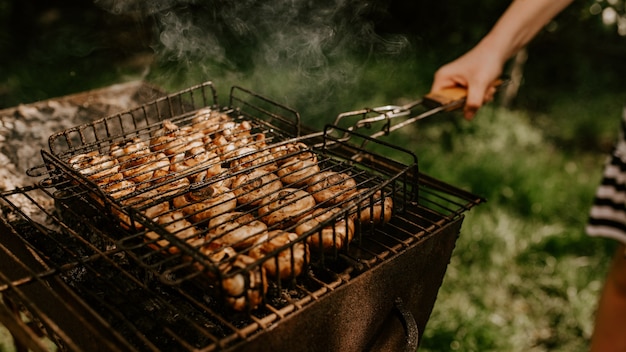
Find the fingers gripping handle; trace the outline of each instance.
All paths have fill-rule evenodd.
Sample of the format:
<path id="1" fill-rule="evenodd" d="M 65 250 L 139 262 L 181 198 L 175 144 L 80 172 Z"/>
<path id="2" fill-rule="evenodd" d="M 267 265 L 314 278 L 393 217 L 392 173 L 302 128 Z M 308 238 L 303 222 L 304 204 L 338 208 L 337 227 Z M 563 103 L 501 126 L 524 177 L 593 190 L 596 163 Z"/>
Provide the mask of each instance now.
<path id="1" fill-rule="evenodd" d="M 468 91 L 466 87 L 455 86 L 428 93 L 424 98 L 424 102 L 427 106 L 436 107 L 445 107 L 443 111 L 450 111 L 455 110 L 463 106 L 467 97 Z M 503 85 L 505 81 L 499 79 L 492 83 L 492 87 L 497 88 Z"/>
<path id="2" fill-rule="evenodd" d="M 463 87 L 449 87 L 451 88 L 446 88 L 433 92 L 427 94 L 424 98 L 424 102 L 427 106 L 431 106 L 435 107 L 440 106 L 450 106 L 443 111 L 451 111 L 456 109 L 462 106 L 465 101 L 467 97 L 467 89 Z"/>

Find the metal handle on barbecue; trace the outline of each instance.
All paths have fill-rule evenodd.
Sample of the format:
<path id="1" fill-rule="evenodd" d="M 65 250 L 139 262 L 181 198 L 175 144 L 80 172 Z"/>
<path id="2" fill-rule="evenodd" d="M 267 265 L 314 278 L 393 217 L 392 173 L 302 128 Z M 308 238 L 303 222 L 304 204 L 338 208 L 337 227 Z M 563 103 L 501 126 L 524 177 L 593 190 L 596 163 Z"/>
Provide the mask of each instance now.
<path id="1" fill-rule="evenodd" d="M 357 129 L 364 128 L 371 128 L 374 123 L 382 123 L 382 128 L 376 132 L 368 135 L 368 138 L 361 138 L 360 148 L 365 148 L 366 144 L 373 140 L 378 140 L 379 137 L 388 135 L 392 132 L 420 120 L 438 113 L 456 110 L 464 105 L 467 95 L 467 89 L 460 87 L 451 87 L 436 92 L 432 92 L 420 99 L 400 106 L 388 105 L 375 108 L 367 108 L 355 111 L 345 112 L 338 115 L 334 123 L 328 126 L 319 135 L 324 135 L 324 142 L 317 144 L 329 147 L 337 143 L 348 142 L 354 136 Z M 508 82 L 507 78 L 497 80 L 492 84 L 496 88 L 500 88 Z M 364 157 L 362 152 L 357 152 L 352 156 L 352 160 L 360 160 Z M 392 125 L 392 119 L 395 123 L 399 117 L 405 117 L 416 114 Z M 415 112 L 420 108 L 421 112 Z"/>
<path id="2" fill-rule="evenodd" d="M 395 130 L 427 117 L 431 116 L 440 112 L 449 112 L 461 108 L 465 103 L 467 96 L 467 88 L 463 87 L 449 87 L 435 92 L 431 92 L 418 101 L 407 105 L 413 107 L 422 104 L 432 109 L 410 118 L 402 122 L 389 127 L 388 129 L 380 131 L 371 135 L 371 137 L 376 138 L 387 134 Z M 498 79 L 491 84 L 495 88 L 499 88 L 509 81 L 506 79 Z"/>
<path id="3" fill-rule="evenodd" d="M 373 138 L 378 138 L 422 119 L 436 114 L 442 112 L 449 112 L 460 108 L 464 105 L 467 95 L 467 89 L 463 87 L 450 87 L 435 92 L 431 92 L 420 99 L 401 106 L 389 105 L 349 112 L 338 115 L 334 125 L 339 125 L 341 120 L 351 116 L 360 115 L 364 117 L 355 122 L 353 126 L 348 129 L 351 130 L 367 127 L 376 122 L 385 121 L 384 125 L 381 130 L 370 135 Z M 429 109 L 403 121 L 392 125 L 391 120 L 400 117 L 412 115 L 414 109 L 419 106 L 425 106 Z M 496 88 L 500 88 L 510 81 L 507 77 L 495 81 L 492 85 Z M 372 113 L 379 114 L 374 116 L 365 116 Z"/>
<path id="4" fill-rule="evenodd" d="M 409 309 L 405 307 L 401 298 L 397 297 L 395 301 L 395 307 L 398 313 L 399 313 L 400 319 L 405 329 L 405 334 L 407 341 L 406 351 L 416 351 L 419 344 L 419 330 L 416 322 L 414 317 L 412 313 Z"/>
<path id="5" fill-rule="evenodd" d="M 388 319 L 373 336 L 373 340 L 369 342 L 367 348 L 362 350 L 370 352 L 377 351 L 385 351 L 389 350 L 407 352 L 414 352 L 418 350 L 420 333 L 415 317 L 409 308 L 405 306 L 403 301 L 400 297 L 396 297 L 389 313 Z M 402 326 L 403 331 L 397 328 L 396 321 L 399 321 Z M 399 336 L 402 331 L 404 336 Z M 405 339 L 401 340 L 402 337 Z"/>

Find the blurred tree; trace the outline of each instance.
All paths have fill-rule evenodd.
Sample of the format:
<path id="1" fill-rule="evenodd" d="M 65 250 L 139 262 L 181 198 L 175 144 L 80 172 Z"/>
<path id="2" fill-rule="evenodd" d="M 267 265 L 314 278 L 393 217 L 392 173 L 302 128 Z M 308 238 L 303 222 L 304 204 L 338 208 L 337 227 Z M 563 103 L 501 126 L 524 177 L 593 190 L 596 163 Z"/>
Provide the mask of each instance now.
<path id="1" fill-rule="evenodd" d="M 351 34 L 364 34 L 379 41 L 373 47 L 366 40 L 322 41 L 321 54 L 334 54 L 336 48 L 353 48 L 357 56 L 365 56 L 387 44 L 387 49 L 404 48 L 399 60 L 414 60 L 417 69 L 415 81 L 430 82 L 435 69 L 465 52 L 483 37 L 508 5 L 509 1 L 487 0 L 463 2 L 449 0 L 431 1 L 396 0 L 297 2 L 281 3 L 281 6 L 305 6 L 304 10 L 294 15 L 290 11 L 273 12 L 267 3 L 252 0 L 243 2 L 224 0 L 204 3 L 192 0 L 177 0 L 166 3 L 180 3 L 203 23 L 213 25 L 218 43 L 233 42 L 238 46 L 227 48 L 224 53 L 228 58 L 226 70 L 249 70 L 252 66 L 251 55 L 264 48 L 259 38 L 263 31 L 245 31 L 272 15 L 283 19 L 281 30 L 287 35 L 295 32 L 304 37 L 308 32 L 299 31 L 293 26 L 308 25 L 307 30 L 315 29 L 311 23 L 303 23 L 303 19 L 313 14 L 325 21 L 325 16 L 331 16 L 324 24 L 337 26 L 344 31 L 350 28 L 363 28 L 361 32 Z M 84 82 L 93 78 L 97 69 L 113 71 L 111 66 L 101 65 L 105 56 L 122 57 L 139 50 L 161 50 L 155 39 L 146 37 L 157 32 L 148 27 L 163 25 L 153 22 L 154 14 L 135 23 L 121 25 L 122 9 L 102 11 L 102 3 L 121 4 L 130 1 L 100 0 L 88 1 L 66 0 L 48 4 L 33 0 L 19 1 L 0 1 L 0 17 L 3 21 L 0 36 L 0 62 L 5 69 L 0 74 L 0 85 L 0 106 L 40 99 L 95 85 Z M 575 2 L 541 33 L 529 47 L 518 97 L 512 104 L 540 110 L 548 109 L 555 95 L 562 95 L 576 87 L 582 93 L 626 90 L 619 79 L 625 72 L 626 45 L 624 45 L 625 0 L 586 0 Z M 225 20 L 214 14 L 223 12 L 238 15 L 238 10 L 257 11 L 247 21 Z M 212 11 L 206 18 L 195 9 L 200 6 L 225 10 L 221 12 Z M 391 41 L 396 35 L 404 37 L 410 45 L 410 52 L 406 51 L 402 41 Z M 284 56 L 292 55 L 309 60 L 315 56 L 283 51 Z M 344 11 L 326 12 L 319 10 L 334 5 L 341 7 Z M 180 65 L 181 61 L 161 60 L 157 64 Z M 319 32 L 329 38 L 338 38 L 333 31 Z M 207 52 L 197 51 L 205 59 Z M 150 2 L 136 2 L 145 6 Z"/>
<path id="2" fill-rule="evenodd" d="M 594 15 L 600 15 L 603 23 L 609 27 L 615 27 L 619 36 L 626 36 L 626 1 L 622 0 L 598 0 L 590 6 L 590 12 Z"/>

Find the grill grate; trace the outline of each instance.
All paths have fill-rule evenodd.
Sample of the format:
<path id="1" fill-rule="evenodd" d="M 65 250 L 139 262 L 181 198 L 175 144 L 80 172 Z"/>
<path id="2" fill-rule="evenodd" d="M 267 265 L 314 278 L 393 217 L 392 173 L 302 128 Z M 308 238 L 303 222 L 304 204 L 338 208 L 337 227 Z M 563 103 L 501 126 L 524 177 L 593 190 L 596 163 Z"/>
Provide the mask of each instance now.
<path id="1" fill-rule="evenodd" d="M 56 336 L 62 344 L 73 343 L 65 328 L 61 327 L 26 293 L 32 285 L 39 284 L 44 287 L 46 300 L 56 299 L 63 309 L 71 311 L 87 310 L 95 319 L 86 318 L 83 311 L 74 323 L 92 329 L 95 336 L 102 336 L 104 330 L 116 336 L 109 337 L 109 344 L 129 350 L 198 349 L 210 350 L 227 348 L 255 335 L 331 293 L 366 271 L 398 256 L 423 238 L 436 233 L 481 200 L 421 174 L 419 202 L 410 204 L 404 212 L 395 215 L 389 223 L 357 241 L 335 261 L 326 265 L 312 265 L 306 275 L 298 277 L 292 284 L 281 287 L 276 283 L 270 285 L 265 302 L 256 310 L 244 313 L 233 313 L 207 291 L 206 282 L 191 280 L 175 285 L 164 284 L 153 271 L 145 268 L 145 258 L 151 251 L 142 246 L 131 247 L 123 245 L 131 238 L 119 239 L 104 217 L 94 219 L 91 215 L 99 210 L 94 204 L 90 210 L 55 201 L 56 206 L 46 207 L 54 197 L 55 188 L 38 185 L 2 193 L 0 199 L 3 215 L 0 225 L 17 240 L 18 246 L 27 248 L 39 265 L 35 267 L 15 257 L 16 249 L 1 245 L 2 257 L 14 259 L 20 270 L 14 271 L 13 277 L 0 276 L 0 293 L 29 303 L 28 310 L 34 312 L 51 336 Z M 38 221 L 28 216 L 24 209 L 40 209 Z M 75 219 L 82 227 L 69 223 L 64 218 Z"/>
<path id="2" fill-rule="evenodd" d="M 305 272 L 309 265 L 327 266 L 350 249 L 350 241 L 359 242 L 391 219 L 392 213 L 401 213 L 416 196 L 417 159 L 411 153 L 395 146 L 371 139 L 378 149 L 387 148 L 409 156 L 410 163 L 403 165 L 359 146 L 356 159 L 346 136 L 368 138 L 345 129 L 339 138 L 333 135 L 342 128 L 334 127 L 322 133 L 299 136 L 299 116 L 287 108 L 241 88 L 232 90 L 230 103 L 237 102 L 242 106 L 222 108 L 215 104 L 207 104 L 205 89 L 213 85 L 201 85 L 128 111 L 60 132 L 50 138 L 50 152 L 41 151 L 50 176 L 43 182 L 58 189 L 53 195 L 57 202 L 67 207 L 84 208 L 94 204 L 93 217 L 104 214 L 102 226 L 119 235 L 112 246 L 130 251 L 149 249 L 136 257 L 143 267 L 153 270 L 164 283 L 175 285 L 191 279 L 209 280 L 226 302 L 236 310 L 255 309 L 262 301 L 272 280 L 281 287 Z M 374 166 L 372 160 L 384 161 Z M 80 225 L 78 220 L 66 219 Z"/>

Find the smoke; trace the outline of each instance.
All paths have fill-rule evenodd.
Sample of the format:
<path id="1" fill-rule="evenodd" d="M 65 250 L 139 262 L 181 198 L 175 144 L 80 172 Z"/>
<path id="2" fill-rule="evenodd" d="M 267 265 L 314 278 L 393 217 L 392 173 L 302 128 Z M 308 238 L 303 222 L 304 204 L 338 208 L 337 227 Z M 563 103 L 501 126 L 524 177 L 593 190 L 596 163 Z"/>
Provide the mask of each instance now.
<path id="1" fill-rule="evenodd" d="M 294 107 L 309 105 L 313 102 L 331 102 L 337 91 L 350 89 L 357 84 L 365 62 L 378 56 L 402 55 L 410 48 L 409 41 L 401 36 L 381 35 L 376 32 L 376 22 L 385 18 L 387 4 L 383 1 L 321 0 L 284 0 L 274 1 L 232 0 L 211 1 L 189 0 L 147 1 L 137 0 L 95 0 L 99 6 L 115 14 L 133 14 L 153 23 L 155 40 L 152 45 L 156 55 L 156 64 L 151 75 L 161 84 L 168 86 L 186 86 L 211 79 L 218 87 L 240 85 L 262 93 Z"/>
<path id="2" fill-rule="evenodd" d="M 210 58 L 215 61 L 220 62 L 225 61 L 224 51 L 219 41 L 211 32 L 207 31 L 194 22 L 186 13 L 182 15 L 176 12 L 170 11 L 159 15 L 159 25 L 162 29 L 159 35 L 159 47 L 162 55 L 166 55 L 170 60 L 177 61 L 187 61 L 193 58 Z"/>

